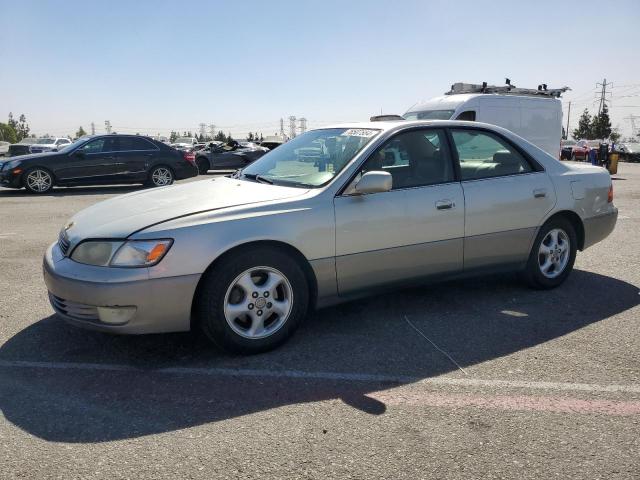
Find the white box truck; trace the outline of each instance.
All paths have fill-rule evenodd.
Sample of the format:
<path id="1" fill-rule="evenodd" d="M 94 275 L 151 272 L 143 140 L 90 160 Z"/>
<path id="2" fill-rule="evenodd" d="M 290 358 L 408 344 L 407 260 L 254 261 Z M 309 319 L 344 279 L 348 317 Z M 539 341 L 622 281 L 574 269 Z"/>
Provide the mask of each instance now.
<path id="1" fill-rule="evenodd" d="M 496 125 L 510 130 L 548 153 L 555 158 L 559 158 L 562 133 L 562 106 L 559 98 L 568 88 L 548 90 L 544 84 L 535 89 L 517 88 L 509 84 L 503 87 L 489 86 L 485 83 L 481 84 L 456 83 L 445 95 L 433 98 L 425 102 L 420 102 L 411 107 L 403 116 L 407 120 L 439 119 L 475 121 Z"/>

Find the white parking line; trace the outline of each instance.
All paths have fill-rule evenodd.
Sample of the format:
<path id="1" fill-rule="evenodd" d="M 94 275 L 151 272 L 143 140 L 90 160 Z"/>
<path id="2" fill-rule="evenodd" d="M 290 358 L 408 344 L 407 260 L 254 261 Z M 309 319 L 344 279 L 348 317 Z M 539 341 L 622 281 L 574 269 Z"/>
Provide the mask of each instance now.
<path id="1" fill-rule="evenodd" d="M 528 381 L 462 378 L 454 378 L 446 376 L 427 378 L 412 376 L 356 373 L 328 372 L 313 372 L 297 370 L 239 369 L 231 368 L 203 367 L 171 367 L 152 369 L 146 369 L 128 365 L 91 363 L 22 361 L 18 360 L 0 360 L 0 368 L 24 369 L 33 368 L 40 369 L 63 370 L 107 371 L 120 372 L 190 375 L 249 377 L 294 378 L 316 380 L 331 380 L 336 381 L 392 383 L 423 385 L 474 387 L 498 389 L 504 389 L 511 388 L 536 390 L 620 393 L 640 394 L 640 385 L 597 384 L 562 382 Z"/>

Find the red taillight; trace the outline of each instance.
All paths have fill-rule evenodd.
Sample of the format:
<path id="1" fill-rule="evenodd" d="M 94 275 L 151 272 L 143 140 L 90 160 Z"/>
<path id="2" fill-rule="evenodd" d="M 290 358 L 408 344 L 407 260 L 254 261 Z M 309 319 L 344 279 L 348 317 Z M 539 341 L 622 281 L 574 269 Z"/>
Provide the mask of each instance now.
<path id="1" fill-rule="evenodd" d="M 184 152 L 184 157 L 183 155 L 184 160 L 188 162 L 194 166 L 196 166 L 195 159 L 195 154 L 192 152 Z"/>
<path id="2" fill-rule="evenodd" d="M 611 185 L 608 192 L 608 203 L 612 203 L 613 201 L 613 185 Z"/>

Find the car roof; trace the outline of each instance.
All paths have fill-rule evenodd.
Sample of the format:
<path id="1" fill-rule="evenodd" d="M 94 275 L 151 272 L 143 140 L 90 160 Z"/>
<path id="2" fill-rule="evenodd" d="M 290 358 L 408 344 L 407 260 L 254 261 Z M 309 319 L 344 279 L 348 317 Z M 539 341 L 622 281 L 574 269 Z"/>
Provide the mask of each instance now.
<path id="1" fill-rule="evenodd" d="M 397 120 L 395 121 L 365 122 L 354 122 L 329 125 L 313 129 L 316 130 L 334 128 L 361 129 L 373 129 L 385 131 L 391 131 L 413 126 L 418 127 L 422 126 L 429 127 L 448 127 L 463 126 L 468 127 L 473 126 L 498 130 L 504 130 L 494 125 L 478 122 L 450 120 Z"/>

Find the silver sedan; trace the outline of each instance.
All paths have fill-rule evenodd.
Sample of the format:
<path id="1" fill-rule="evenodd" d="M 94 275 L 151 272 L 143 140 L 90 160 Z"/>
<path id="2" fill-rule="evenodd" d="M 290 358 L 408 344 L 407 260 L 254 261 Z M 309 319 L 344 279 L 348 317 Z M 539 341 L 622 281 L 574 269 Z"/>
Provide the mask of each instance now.
<path id="1" fill-rule="evenodd" d="M 215 343 L 228 350 L 251 353 L 272 349 L 290 337 L 310 309 L 337 303 L 359 295 L 422 281 L 501 270 L 518 271 L 526 283 L 541 290 L 562 285 L 572 270 L 576 253 L 604 239 L 614 228 L 617 217 L 610 175 L 602 167 L 564 165 L 527 141 L 502 128 L 478 123 L 442 121 L 404 121 L 339 125 L 311 131 L 293 139 L 232 176 L 133 193 L 104 201 L 76 214 L 62 230 L 57 241 L 48 248 L 44 258 L 44 277 L 53 307 L 59 316 L 76 325 L 111 332 L 136 334 L 199 329 Z"/>

